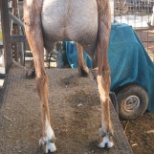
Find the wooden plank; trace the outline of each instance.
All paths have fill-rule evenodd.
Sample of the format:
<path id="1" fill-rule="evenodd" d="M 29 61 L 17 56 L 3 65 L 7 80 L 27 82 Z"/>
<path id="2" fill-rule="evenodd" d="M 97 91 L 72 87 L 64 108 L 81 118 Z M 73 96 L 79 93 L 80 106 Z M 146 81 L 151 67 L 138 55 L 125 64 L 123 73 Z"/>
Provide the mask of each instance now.
<path id="1" fill-rule="evenodd" d="M 49 80 L 49 102 L 51 117 L 52 121 L 51 122 L 57 138 L 56 143 L 58 150 L 56 154 L 127 154 L 132 154 L 132 151 L 124 133 L 121 125 L 117 115 L 112 105 L 111 106 L 111 116 L 115 133 L 114 137 L 114 141 L 115 145 L 112 149 L 108 150 L 102 150 L 97 147 L 98 131 L 100 124 L 100 110 L 98 90 L 94 81 L 92 78 L 79 78 L 77 70 L 67 69 L 48 69 L 47 72 Z M 6 92 L 3 95 L 3 104 L 0 110 L 0 134 L 1 138 L 0 142 L 1 148 L 1 153 L 11 153 L 36 154 L 40 154 L 44 153 L 39 149 L 38 141 L 40 134 L 41 130 L 40 125 L 40 109 L 39 98 L 36 91 L 34 78 L 31 80 L 25 79 L 25 74 L 24 70 L 18 68 L 12 68 L 9 72 L 5 86 L 4 90 L 2 90 Z"/>

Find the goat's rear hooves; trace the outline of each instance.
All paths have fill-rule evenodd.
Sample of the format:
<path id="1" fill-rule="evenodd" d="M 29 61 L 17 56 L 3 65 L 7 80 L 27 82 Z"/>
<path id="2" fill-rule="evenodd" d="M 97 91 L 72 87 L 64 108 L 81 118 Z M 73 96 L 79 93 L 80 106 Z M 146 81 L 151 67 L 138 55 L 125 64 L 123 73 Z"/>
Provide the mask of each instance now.
<path id="1" fill-rule="evenodd" d="M 101 148 L 112 148 L 114 145 L 113 140 L 110 139 L 112 138 L 108 136 L 104 136 L 106 137 L 103 137 L 101 142 L 99 143 L 98 147 Z"/>
<path id="2" fill-rule="evenodd" d="M 89 69 L 87 68 L 89 67 L 80 67 L 78 71 L 80 76 L 84 77 L 88 77 L 90 73 Z"/>
<path id="3" fill-rule="evenodd" d="M 29 68 L 26 72 L 26 78 L 29 79 L 35 78 L 35 69 L 33 68 Z"/>
<path id="4" fill-rule="evenodd" d="M 44 140 L 40 139 L 39 141 L 39 145 L 43 147 L 44 152 L 47 153 L 52 152 L 52 153 L 56 151 L 57 150 L 56 147 L 55 143 L 51 142 L 52 141 L 44 142 Z"/>
<path id="5" fill-rule="evenodd" d="M 51 152 L 55 152 L 57 150 L 55 144 L 55 143 L 48 142 L 47 144 L 46 142 L 45 149 L 45 153 Z"/>

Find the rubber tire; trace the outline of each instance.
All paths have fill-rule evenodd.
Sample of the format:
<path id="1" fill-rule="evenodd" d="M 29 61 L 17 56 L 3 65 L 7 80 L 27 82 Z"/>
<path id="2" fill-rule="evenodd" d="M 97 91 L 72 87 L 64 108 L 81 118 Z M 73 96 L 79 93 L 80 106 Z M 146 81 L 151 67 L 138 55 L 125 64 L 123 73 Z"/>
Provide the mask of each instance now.
<path id="1" fill-rule="evenodd" d="M 148 95 L 145 89 L 142 87 L 138 85 L 128 85 L 124 87 L 117 93 L 117 99 L 119 107 L 119 114 L 122 119 L 128 119 L 126 120 L 133 119 L 137 118 L 137 117 L 142 115 L 146 110 L 148 106 Z M 124 103 L 127 97 L 131 96 L 132 95 L 136 95 L 140 100 L 140 105 L 136 111 L 129 112 L 124 109 Z"/>

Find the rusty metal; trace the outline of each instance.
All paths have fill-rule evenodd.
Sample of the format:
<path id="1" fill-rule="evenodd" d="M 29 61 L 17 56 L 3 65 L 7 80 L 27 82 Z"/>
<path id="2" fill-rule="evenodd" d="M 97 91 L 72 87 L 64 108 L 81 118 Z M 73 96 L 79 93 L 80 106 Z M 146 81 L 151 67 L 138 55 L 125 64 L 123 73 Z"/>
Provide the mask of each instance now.
<path id="1" fill-rule="evenodd" d="M 154 49 L 154 46 L 150 46 L 150 47 L 147 48 L 149 49 Z"/>
<path id="2" fill-rule="evenodd" d="M 17 60 L 18 62 L 19 56 L 18 43 L 16 42 L 11 42 L 12 56 L 13 60 L 14 58 L 16 62 Z M 17 35 L 18 31 L 18 26 L 15 24 L 13 24 L 13 28 L 12 33 L 13 35 Z"/>
<path id="3" fill-rule="evenodd" d="M 8 9 L 8 1 L 6 0 L 0 0 L 0 4 L 1 18 L 2 31 L 3 41 L 3 46 L 0 46 L 0 48 L 4 48 L 5 66 L 6 72 L 7 72 L 12 63 L 13 53 L 12 54 L 13 50 L 14 50 L 15 55 L 17 62 L 19 59 L 19 51 L 17 51 L 17 49 L 19 45 L 18 43 L 25 42 L 27 42 L 26 37 L 18 33 L 19 28 L 17 28 L 17 25 L 21 27 L 24 32 L 24 27 L 22 23 L 17 17 L 18 12 L 17 11 L 18 6 L 17 5 L 17 0 L 13 0 L 13 2 L 14 14 L 9 15 L 11 14 L 10 13 Z M 12 21 L 14 18 L 16 25 L 14 26 L 14 30 L 12 36 L 10 30 L 11 30 L 10 17 Z M 12 51 L 11 46 L 11 45 L 13 42 L 13 49 Z"/>
<path id="4" fill-rule="evenodd" d="M 19 52 L 18 43 L 16 42 L 11 42 L 12 56 L 13 60 L 14 58 L 16 62 L 17 61 L 18 63 L 19 59 Z M 13 5 L 13 14 L 16 18 L 18 16 L 17 5 L 17 0 L 13 0 L 12 3 L 13 1 L 12 7 Z M 12 33 L 13 35 L 17 35 L 18 33 L 18 25 L 13 22 L 13 26 Z"/>
<path id="5" fill-rule="evenodd" d="M 151 43 L 152 42 L 153 44 L 154 41 L 152 40 L 142 40 L 143 44 L 145 42 L 150 42 Z"/>

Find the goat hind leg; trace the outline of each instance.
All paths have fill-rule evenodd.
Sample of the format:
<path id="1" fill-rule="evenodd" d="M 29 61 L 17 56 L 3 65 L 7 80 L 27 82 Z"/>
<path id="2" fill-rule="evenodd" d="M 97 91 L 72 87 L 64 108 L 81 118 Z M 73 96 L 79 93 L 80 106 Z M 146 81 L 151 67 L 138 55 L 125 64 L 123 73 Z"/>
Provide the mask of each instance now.
<path id="1" fill-rule="evenodd" d="M 54 133 L 51 127 L 50 120 L 49 110 L 48 103 L 48 92 L 47 77 L 44 66 L 44 47 L 43 49 L 44 44 L 41 27 L 40 15 L 42 7 L 41 2 L 43 2 L 43 0 L 25 0 L 24 3 L 24 13 L 25 29 L 27 38 L 33 55 L 34 60 L 34 64 L 36 75 L 36 81 L 38 93 L 41 101 L 41 109 L 42 129 L 42 136 L 39 142 L 41 146 L 42 145 L 46 154 L 48 151 L 52 152 L 56 151 L 56 148 L 54 143 L 55 137 Z"/>
<path id="2" fill-rule="evenodd" d="M 85 63 L 84 58 L 83 52 L 83 48 L 80 44 L 76 43 L 78 55 L 78 63 L 79 71 L 79 75 L 87 77 L 88 75 L 89 77 L 89 73 L 90 73 L 88 68 Z"/>
<path id="3" fill-rule="evenodd" d="M 113 140 L 112 135 L 113 137 L 113 132 L 112 123 L 110 117 L 110 109 L 109 105 L 110 101 L 109 94 L 110 87 L 109 89 L 110 83 L 110 73 L 109 69 L 107 69 L 103 71 L 102 74 L 98 74 L 97 77 L 98 89 L 99 89 L 101 104 L 101 117 L 102 119 L 101 124 L 101 128 L 99 130 L 101 138 L 99 145 L 100 148 L 106 148 L 104 147 L 111 148 L 113 145 Z M 98 70 L 99 72 L 99 68 L 98 66 Z"/>
<path id="4" fill-rule="evenodd" d="M 100 94 L 101 108 L 102 119 L 101 124 L 100 133 L 101 139 L 99 145 L 100 148 L 106 148 L 104 147 L 111 148 L 113 145 L 113 137 L 112 139 L 113 132 L 112 123 L 110 117 L 110 109 L 109 105 L 110 101 L 109 95 L 110 87 L 110 71 L 108 61 L 108 53 L 107 55 L 108 44 L 110 33 L 110 15 L 109 4 L 106 0 L 106 7 L 102 8 L 100 7 L 103 7 L 103 4 L 100 4 L 104 2 L 105 1 L 98 1 L 99 3 L 98 2 L 99 8 L 98 6 L 99 16 L 99 27 L 97 43 L 96 49 L 97 55 L 97 62 L 98 68 L 97 77 L 98 89 Z"/>

